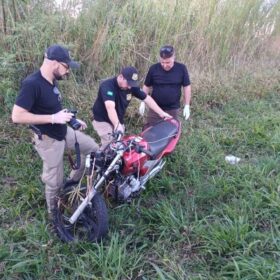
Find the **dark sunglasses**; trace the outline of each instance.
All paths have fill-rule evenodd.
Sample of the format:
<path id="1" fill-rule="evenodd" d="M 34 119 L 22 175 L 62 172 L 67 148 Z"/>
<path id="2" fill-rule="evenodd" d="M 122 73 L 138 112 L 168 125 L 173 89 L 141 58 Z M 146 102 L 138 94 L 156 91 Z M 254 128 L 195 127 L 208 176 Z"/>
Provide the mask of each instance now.
<path id="1" fill-rule="evenodd" d="M 67 70 L 71 69 L 70 68 L 68 64 L 66 64 L 59 62 L 59 64 L 60 64 Z"/>
<path id="2" fill-rule="evenodd" d="M 53 93 L 56 94 L 59 102 L 62 100 L 62 96 L 61 93 L 57 87 L 55 86 L 53 89 Z"/>
<path id="3" fill-rule="evenodd" d="M 174 48 L 171 46 L 164 46 L 166 47 L 162 47 L 160 50 L 160 57 L 165 58 L 169 58 L 173 55 L 174 51 Z"/>

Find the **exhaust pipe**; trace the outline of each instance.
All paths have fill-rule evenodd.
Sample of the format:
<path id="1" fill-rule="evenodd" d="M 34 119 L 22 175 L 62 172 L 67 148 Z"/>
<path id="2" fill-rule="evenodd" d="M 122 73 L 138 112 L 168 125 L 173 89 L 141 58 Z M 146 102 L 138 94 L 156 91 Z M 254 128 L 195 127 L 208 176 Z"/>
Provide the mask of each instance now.
<path id="1" fill-rule="evenodd" d="M 144 184 L 150 179 L 154 177 L 164 166 L 166 162 L 162 160 L 149 172 L 149 173 L 145 175 L 140 179 L 141 183 L 141 187 L 144 188 Z"/>

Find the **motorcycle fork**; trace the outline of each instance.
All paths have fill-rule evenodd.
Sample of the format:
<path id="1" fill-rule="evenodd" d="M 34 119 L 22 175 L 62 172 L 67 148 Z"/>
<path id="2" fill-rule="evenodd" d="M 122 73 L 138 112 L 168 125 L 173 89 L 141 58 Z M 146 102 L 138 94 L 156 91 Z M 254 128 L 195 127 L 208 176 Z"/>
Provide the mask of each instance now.
<path id="1" fill-rule="evenodd" d="M 71 224 L 74 224 L 77 220 L 86 207 L 91 201 L 94 196 L 98 191 L 101 186 L 106 179 L 109 174 L 114 170 L 114 167 L 117 162 L 123 155 L 124 151 L 119 151 L 116 156 L 111 163 L 105 172 L 95 185 L 95 186 L 90 189 L 87 195 L 82 202 L 78 207 L 70 218 L 69 221 Z"/>

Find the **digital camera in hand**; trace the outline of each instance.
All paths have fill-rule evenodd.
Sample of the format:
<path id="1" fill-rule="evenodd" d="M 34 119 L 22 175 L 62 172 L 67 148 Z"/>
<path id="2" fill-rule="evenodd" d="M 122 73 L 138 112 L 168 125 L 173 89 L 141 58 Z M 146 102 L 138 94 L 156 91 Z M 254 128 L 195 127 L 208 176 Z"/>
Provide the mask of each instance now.
<path id="1" fill-rule="evenodd" d="M 68 109 L 68 112 L 73 114 L 73 116 L 69 122 L 68 121 L 69 126 L 75 130 L 77 130 L 81 127 L 81 123 L 76 119 L 77 110 L 70 109 L 69 111 Z"/>

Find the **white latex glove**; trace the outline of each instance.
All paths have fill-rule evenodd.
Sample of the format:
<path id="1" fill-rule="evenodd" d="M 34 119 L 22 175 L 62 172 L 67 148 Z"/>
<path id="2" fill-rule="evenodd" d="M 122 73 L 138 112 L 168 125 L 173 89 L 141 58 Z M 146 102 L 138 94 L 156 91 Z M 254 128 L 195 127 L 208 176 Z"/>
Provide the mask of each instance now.
<path id="1" fill-rule="evenodd" d="M 73 116 L 73 113 L 69 112 L 67 111 L 69 110 L 64 109 L 60 111 L 55 114 L 53 114 L 51 115 L 51 119 L 50 123 L 53 124 L 64 124 L 70 121 Z"/>
<path id="2" fill-rule="evenodd" d="M 142 101 L 140 104 L 139 109 L 139 114 L 142 116 L 144 116 L 145 110 L 145 102 Z"/>
<path id="3" fill-rule="evenodd" d="M 189 120 L 188 119 L 190 115 L 190 107 L 189 109 L 190 106 L 189 105 L 185 105 L 184 108 L 183 113 L 183 117 L 184 115 L 185 120 Z"/>

